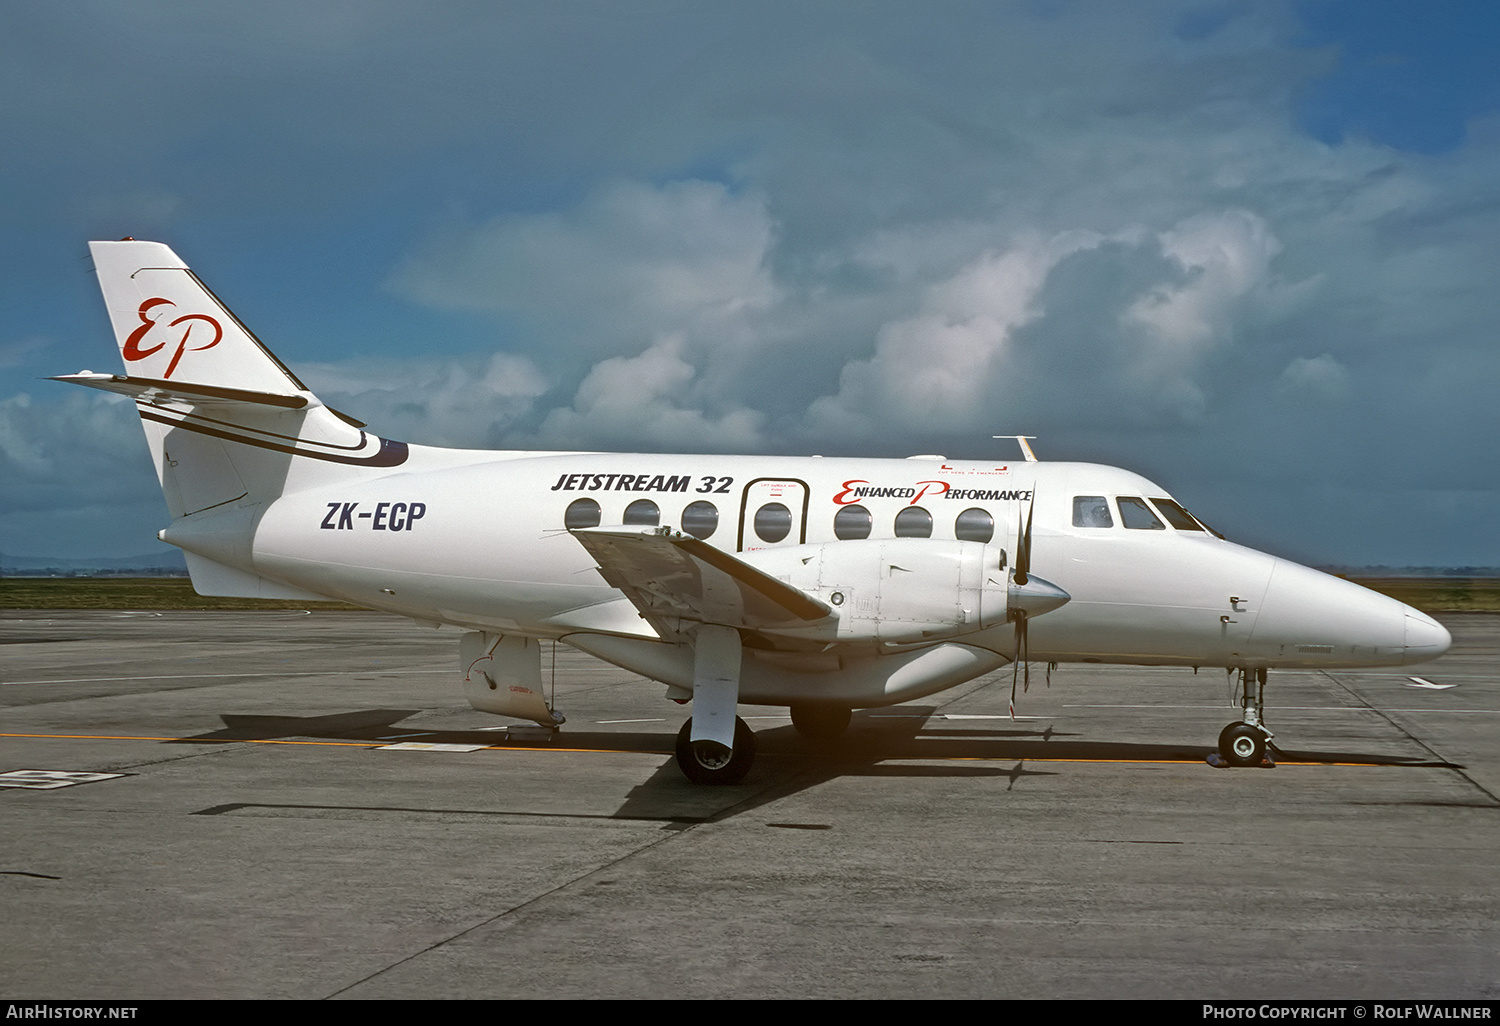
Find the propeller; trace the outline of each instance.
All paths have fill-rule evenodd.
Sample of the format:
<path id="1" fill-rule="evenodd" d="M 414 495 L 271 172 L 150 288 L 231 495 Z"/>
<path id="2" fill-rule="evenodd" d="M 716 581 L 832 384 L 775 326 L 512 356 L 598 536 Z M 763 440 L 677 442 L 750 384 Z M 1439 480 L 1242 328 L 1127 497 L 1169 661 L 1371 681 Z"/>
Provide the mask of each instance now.
<path id="1" fill-rule="evenodd" d="M 1027 610 L 1014 602 L 1015 593 L 1028 585 L 1031 556 L 1031 533 L 1034 509 L 1034 489 L 1023 530 L 1019 516 L 1017 520 L 1017 540 L 1013 576 L 1013 584 L 1008 597 L 1015 627 L 1016 654 L 1013 664 L 1012 692 L 1009 709 L 1011 720 L 1015 720 L 1014 709 L 1018 676 L 1023 663 L 1025 664 L 1025 686 L 1029 693 L 1029 642 L 1027 626 Z"/>
<path id="2" fill-rule="evenodd" d="M 1018 675 L 1023 661 L 1025 665 L 1025 688 L 1029 693 L 1029 665 L 1027 621 L 1024 610 L 1018 610 L 1014 617 L 1016 636 L 1016 657 L 1013 663 L 1013 671 L 1012 692 L 1009 707 L 1010 719 L 1015 720 L 1014 710 Z"/>
<path id="3" fill-rule="evenodd" d="M 1007 596 L 1010 617 L 1015 625 L 1016 655 L 1013 665 L 1013 675 L 1010 714 L 1013 721 L 1017 685 L 1024 673 L 1024 689 L 1029 692 L 1029 619 L 1057 608 L 1069 601 L 1071 597 L 1067 592 L 1048 581 L 1031 575 L 1032 531 L 1034 508 L 1034 490 L 1023 527 L 1017 518 L 1017 542 L 1013 573 Z"/>
<path id="4" fill-rule="evenodd" d="M 1032 524 L 1034 509 L 1034 490 L 1032 498 L 1028 505 L 1028 514 L 1023 532 L 1018 516 L 1017 525 L 1018 536 L 1017 541 L 1014 579 L 1016 584 L 1024 587 L 1028 582 L 1030 566 Z"/>

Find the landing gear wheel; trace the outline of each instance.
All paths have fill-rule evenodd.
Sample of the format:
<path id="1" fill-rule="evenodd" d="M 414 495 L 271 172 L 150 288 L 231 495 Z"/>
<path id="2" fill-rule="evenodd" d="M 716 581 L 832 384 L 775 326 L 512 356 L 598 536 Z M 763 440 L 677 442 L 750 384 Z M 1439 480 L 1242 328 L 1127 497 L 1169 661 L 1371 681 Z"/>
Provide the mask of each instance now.
<path id="1" fill-rule="evenodd" d="M 1226 762 L 1234 766 L 1260 766 L 1264 760 L 1266 749 L 1266 736 L 1260 729 L 1249 724 L 1241 722 L 1228 725 L 1221 734 L 1219 740 L 1220 753 Z"/>
<path id="2" fill-rule="evenodd" d="M 676 738 L 676 759 L 684 775 L 695 784 L 734 784 L 740 782 L 748 773 L 753 763 L 756 749 L 755 734 L 742 719 L 736 716 L 733 750 L 725 751 L 722 745 L 700 741 L 695 745 L 691 740 L 692 718 L 687 719 Z"/>
<path id="3" fill-rule="evenodd" d="M 793 725 L 802 737 L 816 741 L 830 741 L 844 734 L 850 724 L 852 712 L 849 708 L 819 704 L 795 704 L 790 707 L 790 714 Z"/>

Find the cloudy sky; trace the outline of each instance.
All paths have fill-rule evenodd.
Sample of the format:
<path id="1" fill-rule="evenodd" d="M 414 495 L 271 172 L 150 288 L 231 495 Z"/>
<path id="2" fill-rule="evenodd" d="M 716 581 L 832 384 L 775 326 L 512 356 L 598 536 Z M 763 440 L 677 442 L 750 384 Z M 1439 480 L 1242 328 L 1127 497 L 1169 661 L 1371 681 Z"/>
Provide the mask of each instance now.
<path id="1" fill-rule="evenodd" d="M 1012 456 L 991 434 L 1031 433 L 1042 458 L 1104 462 L 1144 472 L 1233 538 L 1314 564 L 1500 565 L 1500 344 L 1500 6 L 1487 0 L 1180 0 L 521 2 L 86 0 L 0 0 L 0 274 L 0 552 L 106 557 L 150 551 L 167 517 L 130 404 L 39 378 L 119 365 L 84 244 L 125 235 L 168 242 L 322 398 L 396 439 L 457 446 L 877 455 Z"/>

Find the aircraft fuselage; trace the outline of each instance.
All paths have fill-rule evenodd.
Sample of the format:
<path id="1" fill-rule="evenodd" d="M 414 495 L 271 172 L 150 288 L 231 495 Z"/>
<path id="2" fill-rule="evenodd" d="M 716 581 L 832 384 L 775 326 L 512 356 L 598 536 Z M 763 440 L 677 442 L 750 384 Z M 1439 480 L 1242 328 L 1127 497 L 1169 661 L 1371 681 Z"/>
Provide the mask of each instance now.
<path id="1" fill-rule="evenodd" d="M 1440 638 L 1427 618 L 1398 602 L 1339 579 L 1193 529 L 1177 529 L 1157 515 L 1151 528 L 1124 527 L 1118 502 L 1169 498 L 1167 491 L 1128 471 L 1090 464 L 586 453 L 521 455 L 497 459 L 464 452 L 477 461 L 420 469 L 424 462 L 453 463 L 459 452 L 413 448 L 410 462 L 394 473 L 285 494 L 260 513 L 251 554 L 256 572 L 310 591 L 426 620 L 561 639 L 582 629 L 640 637 L 649 633 L 567 531 L 569 507 L 598 510 L 583 523 L 684 529 L 753 564 L 777 569 L 804 547 L 840 542 L 835 517 L 860 508 L 868 513 L 867 538 L 980 539 L 999 566 L 1013 558 L 1019 522 L 1034 509 L 1033 571 L 1067 591 L 1072 601 L 1033 622 L 1030 657 L 1037 661 L 1267 667 L 1395 665 L 1433 657 Z M 963 634 L 963 643 L 1013 656 L 1015 633 L 1003 624 Z M 1100 497 L 1110 506 L 1110 526 L 1074 526 L 1073 507 L 1080 497 Z M 613 621 L 599 614 L 611 604 L 620 615 Z"/>

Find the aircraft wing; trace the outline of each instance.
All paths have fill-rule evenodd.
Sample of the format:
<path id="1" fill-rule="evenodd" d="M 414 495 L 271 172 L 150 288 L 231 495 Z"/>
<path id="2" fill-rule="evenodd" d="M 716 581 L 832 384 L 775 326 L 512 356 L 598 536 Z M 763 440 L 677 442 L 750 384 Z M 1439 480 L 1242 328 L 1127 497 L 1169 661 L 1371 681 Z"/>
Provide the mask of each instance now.
<path id="1" fill-rule="evenodd" d="M 722 625 L 770 636 L 792 636 L 804 638 L 835 637 L 837 619 L 832 608 L 821 600 L 698 539 L 666 529 L 605 527 L 578 529 L 571 532 L 594 558 L 605 581 L 622 592 L 663 639 L 679 637 L 700 624 Z"/>

